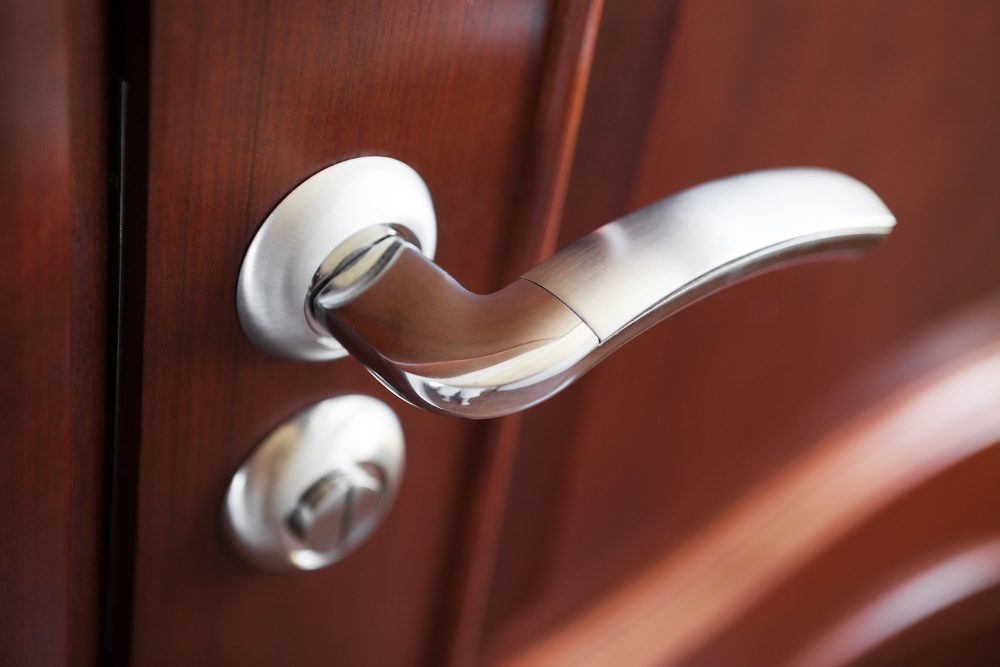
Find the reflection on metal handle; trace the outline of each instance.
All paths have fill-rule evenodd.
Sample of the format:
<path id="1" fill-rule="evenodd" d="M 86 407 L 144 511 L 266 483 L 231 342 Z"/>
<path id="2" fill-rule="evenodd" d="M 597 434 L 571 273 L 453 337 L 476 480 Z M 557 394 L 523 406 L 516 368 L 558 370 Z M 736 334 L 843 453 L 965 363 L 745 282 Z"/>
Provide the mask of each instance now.
<path id="1" fill-rule="evenodd" d="M 632 337 L 694 301 L 750 275 L 800 259 L 861 250 L 884 238 L 894 226 L 894 218 L 880 199 L 862 183 L 840 173 L 820 169 L 798 168 L 761 171 L 715 181 L 673 195 L 605 226 L 565 248 L 497 293 L 479 296 L 464 289 L 421 252 L 420 239 L 395 219 L 367 227 L 344 239 L 315 273 L 306 300 L 307 318 L 319 336 L 333 337 L 397 395 L 416 405 L 438 413 L 474 418 L 496 417 L 526 408 L 554 395 Z"/>

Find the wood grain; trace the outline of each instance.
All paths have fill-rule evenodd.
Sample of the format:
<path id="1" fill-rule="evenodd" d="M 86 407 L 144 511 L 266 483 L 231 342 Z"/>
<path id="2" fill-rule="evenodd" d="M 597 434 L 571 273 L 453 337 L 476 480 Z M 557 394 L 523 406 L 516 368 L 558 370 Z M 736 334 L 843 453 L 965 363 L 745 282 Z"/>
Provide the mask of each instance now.
<path id="1" fill-rule="evenodd" d="M 488 292 L 502 275 L 510 211 L 523 184 L 519 177 L 536 108 L 550 15 L 546 2 L 521 0 L 502 3 L 310 3 L 153 3 L 150 40 L 148 203 L 145 212 L 145 307 L 141 373 L 141 454 L 138 467 L 132 661 L 142 665 L 295 664 L 407 665 L 432 662 L 439 656 L 443 619 L 450 613 L 462 517 L 483 432 L 480 426 L 421 413 L 394 400 L 351 359 L 317 366 L 268 358 L 241 335 L 233 306 L 235 282 L 245 248 L 270 208 L 296 184 L 328 164 L 363 154 L 391 155 L 413 165 L 429 183 L 439 220 L 438 261 L 466 286 Z M 357 390 L 390 401 L 402 420 L 407 438 L 407 470 L 394 512 L 368 543 L 334 568 L 299 576 L 269 576 L 242 568 L 219 545 L 216 514 L 228 479 L 257 440 L 288 414 L 328 395 Z"/>
<path id="2" fill-rule="evenodd" d="M 561 0 L 555 3 L 537 102 L 520 181 L 522 186 L 511 221 L 498 285 L 503 285 L 552 254 L 560 225 L 602 10 L 603 0 L 576 2 Z M 484 436 L 469 476 L 474 480 L 468 494 L 468 507 L 460 534 L 461 544 L 450 614 L 442 643 L 445 664 L 453 665 L 479 664 L 504 516 L 509 498 L 509 487 L 523 421 L 521 415 L 513 415 L 482 426 Z"/>
<path id="3" fill-rule="evenodd" d="M 743 2 L 717 0 L 682 4 L 669 40 L 667 17 L 653 35 L 650 16 L 610 3 L 603 27 L 622 26 L 599 37 L 560 240 L 563 245 L 608 220 L 686 186 L 744 170 L 808 163 L 842 170 L 870 184 L 896 213 L 900 226 L 885 246 L 858 263 L 815 264 L 773 274 L 733 288 L 691 308 L 626 346 L 562 395 L 528 412 L 513 478 L 491 609 L 487 652 L 499 654 L 535 637 L 674 548 L 811 441 L 790 435 L 819 429 L 818 406 L 834 400 L 850 380 L 924 327 L 1000 286 L 1000 196 L 992 183 L 1000 169 L 1000 81 L 995 33 L 1000 26 L 998 6 L 974 1 L 962 11 L 934 2 L 847 3 Z M 642 55 L 638 66 L 611 71 L 628 53 Z M 617 115 L 637 117 L 632 123 L 620 123 Z M 621 147 L 610 138 L 624 131 Z"/>
<path id="4" fill-rule="evenodd" d="M 118 641 L 134 664 L 466 664 L 532 654 L 587 605 L 598 605 L 635 574 L 656 565 L 814 441 L 793 434 L 818 432 L 858 406 L 842 405 L 823 421 L 813 410 L 839 398 L 850 377 L 898 348 L 913 332 L 998 285 L 1000 201 L 989 175 L 998 172 L 1000 96 L 993 64 L 1000 11 L 978 2 L 963 13 L 940 3 L 795 3 L 790 0 L 608 3 L 591 53 L 598 3 L 490 2 L 449 3 L 156 2 L 131 28 L 132 51 L 150 50 L 140 65 L 140 157 L 127 174 L 138 196 L 127 202 L 127 255 L 142 274 L 128 279 L 124 425 L 120 545 L 127 546 L 131 628 Z M 467 287 L 489 292 L 560 243 L 680 187 L 741 170 L 787 164 L 821 164 L 846 171 L 872 184 L 898 214 L 901 228 L 888 245 L 863 263 L 804 267 L 741 286 L 692 308 L 633 343 L 568 392 L 514 420 L 477 426 L 426 414 L 393 401 L 408 436 L 408 468 L 397 507 L 369 543 L 334 568 L 302 576 L 267 576 L 244 569 L 219 546 L 216 513 L 229 477 L 259 438 L 290 413 L 336 392 L 358 391 L 393 400 L 351 360 L 312 366 L 267 358 L 242 337 L 232 299 L 241 258 L 261 219 L 293 186 L 326 165 L 366 153 L 391 155 L 414 165 L 431 187 L 440 224 L 438 261 Z M 721 625 L 742 623 L 738 607 Z M 695 641 L 677 655 L 701 650 Z"/>
<path id="5" fill-rule="evenodd" d="M 101 581 L 103 422 L 105 196 L 102 25 L 98 3 L 82 2 L 70 7 L 56 2 L 0 3 L 0 148 L 5 156 L 0 171 L 0 194 L 6 206 L 0 271 L 7 294 L 0 325 L 3 377 L 0 387 L 4 463 L 0 472 L 4 501 L 0 516 L 0 543 L 4 560 L 0 600 L 0 653 L 7 664 L 96 665 Z"/>
<path id="6" fill-rule="evenodd" d="M 626 196 L 652 110 L 652 104 L 669 44 L 677 3 L 646 0 L 639 3 L 606 3 L 603 8 L 571 173 L 571 188 L 559 208 L 565 212 L 559 224 L 588 225 L 593 229 L 621 214 L 624 204 L 615 200 Z M 492 632 L 509 611 L 527 603 L 543 588 L 547 570 L 546 550 L 563 483 L 562 462 L 574 445 L 571 430 L 578 404 L 557 396 L 540 409 L 518 416 L 529 425 L 521 429 L 508 497 L 507 518 L 504 522 L 487 618 L 487 628 Z M 562 245 L 574 239 L 563 233 Z M 543 418 L 534 417 L 536 411 L 544 414 Z"/>
<path id="7" fill-rule="evenodd" d="M 523 190 L 516 199 L 517 205 L 509 225 L 511 231 L 509 238 L 516 243 L 505 252 L 505 269 L 511 281 L 552 254 L 555 250 L 563 215 L 583 111 L 603 8 L 603 0 L 561 0 L 555 3 L 543 74 L 539 87 L 539 99 L 531 132 L 528 138 L 528 148 L 521 179 Z"/>
<path id="8" fill-rule="evenodd" d="M 559 630 L 500 664 L 523 665 L 697 665 L 852 664 L 910 625 L 933 615 L 956 601 L 1000 585 L 1000 562 L 995 559 L 1000 538 L 1000 520 L 984 508 L 1000 506 L 1000 491 L 995 483 L 1000 464 L 1000 417 L 995 408 L 1000 389 L 1000 299 L 911 349 L 894 365 L 907 368 L 939 353 L 942 340 L 977 338 L 979 343 L 888 395 L 816 443 L 815 447 L 764 481 L 652 567 Z M 940 571 L 919 597 L 910 592 L 906 605 L 889 614 L 885 601 L 933 574 Z M 967 618 L 967 627 L 1000 622 L 995 616 Z"/>

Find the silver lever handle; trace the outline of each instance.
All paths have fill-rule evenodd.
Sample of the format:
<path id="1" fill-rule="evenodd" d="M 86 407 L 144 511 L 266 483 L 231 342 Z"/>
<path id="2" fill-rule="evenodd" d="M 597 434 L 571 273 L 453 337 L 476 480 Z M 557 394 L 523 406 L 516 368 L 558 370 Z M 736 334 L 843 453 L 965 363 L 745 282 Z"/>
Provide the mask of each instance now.
<path id="1" fill-rule="evenodd" d="M 334 338 L 396 394 L 415 405 L 438 413 L 473 418 L 495 417 L 522 410 L 557 393 L 634 336 L 687 305 L 745 277 L 801 259 L 860 251 L 882 240 L 894 227 L 894 216 L 867 186 L 843 174 L 821 169 L 797 168 L 760 171 L 710 182 L 673 195 L 604 226 L 562 250 L 502 290 L 483 296 L 468 292 L 421 251 L 421 236 L 397 218 L 366 226 L 339 242 L 313 275 L 305 298 L 306 317 L 319 339 Z M 252 338 L 256 337 L 241 305 L 241 317 Z"/>

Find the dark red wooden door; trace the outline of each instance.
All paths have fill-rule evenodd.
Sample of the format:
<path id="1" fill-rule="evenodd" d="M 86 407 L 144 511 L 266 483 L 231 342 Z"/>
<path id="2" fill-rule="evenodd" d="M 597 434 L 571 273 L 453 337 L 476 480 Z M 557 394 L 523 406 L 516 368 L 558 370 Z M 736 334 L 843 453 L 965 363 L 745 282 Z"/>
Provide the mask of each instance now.
<path id="1" fill-rule="evenodd" d="M 15 662 L 94 664 L 98 659 L 136 665 L 502 665 L 931 664 L 947 655 L 996 662 L 1000 573 L 999 459 L 1000 351 L 1000 128 L 1000 7 L 990 2 L 890 2 L 505 0 L 444 2 L 154 1 L 15 13 L 0 28 L 13 56 L 2 61 L 13 91 L 2 108 L 12 169 L 6 180 L 18 240 L 5 271 L 30 286 L 16 295 L 1 332 L 15 381 L 4 402 L 18 407 L 4 488 L 12 489 L 4 546 L 15 571 L 3 623 Z M 438 262 L 467 287 L 487 293 L 598 225 L 689 185 L 750 169 L 812 164 L 845 171 L 873 186 L 899 218 L 889 242 L 859 262 L 815 264 L 770 274 L 699 303 L 626 346 L 566 392 L 522 414 L 483 423 L 426 414 L 393 398 L 352 359 L 313 365 L 274 359 L 252 345 L 239 328 L 234 300 L 241 259 L 264 217 L 292 188 L 323 167 L 361 155 L 389 155 L 411 164 L 430 186 L 439 222 Z M 371 394 L 393 405 L 407 436 L 407 469 L 394 510 L 373 537 L 345 560 L 320 571 L 284 576 L 253 571 L 228 554 L 220 539 L 219 508 L 230 477 L 261 437 L 296 410 L 344 391 Z M 43 503 L 34 502 L 38 471 L 59 470 Z M 110 212 L 103 210 L 103 177 L 112 176 Z M 71 379 L 52 390 L 34 376 Z M 38 101 L 60 113 L 34 116 Z"/>
<path id="2" fill-rule="evenodd" d="M 561 7 L 535 0 L 498 3 L 400 3 L 334 2 L 151 4 L 148 63 L 148 164 L 144 177 L 145 207 L 124 224 L 142 229 L 126 252 L 142 255 L 145 288 L 128 313 L 141 319 L 142 347 L 130 358 L 142 382 L 123 410 L 141 416 L 121 446 L 135 449 L 137 466 L 134 560 L 129 657 L 134 664 L 434 664 L 448 652 L 468 499 L 476 485 L 474 471 L 500 426 L 443 419 L 394 402 L 408 441 L 407 472 L 394 512 L 369 542 L 339 566 L 305 576 L 265 576 L 242 566 L 225 552 L 219 538 L 218 509 L 229 478 L 257 441 L 285 417 L 322 398 L 349 390 L 385 397 L 384 391 L 357 363 L 307 364 L 275 360 L 254 347 L 241 332 L 234 308 L 236 278 L 249 241 L 268 212 L 293 187 L 323 167 L 361 154 L 389 155 L 409 163 L 428 181 L 442 225 L 438 256 L 464 284 L 482 292 L 497 287 L 510 269 L 509 255 L 536 256 L 544 231 L 533 223 L 514 224 L 515 215 L 542 219 L 549 191 L 537 185 L 560 159 L 561 143 L 548 138 L 574 107 L 572 82 L 552 81 L 551 45 L 565 41 L 571 70 L 590 14 L 586 4 Z"/>
<path id="3" fill-rule="evenodd" d="M 722 517 L 739 511 L 754 492 L 772 487 L 777 472 L 817 448 L 823 435 L 927 365 L 928 352 L 907 352 L 918 332 L 947 326 L 966 306 L 1000 290 L 1000 197 L 993 184 L 1000 172 L 1000 69 L 993 32 L 1000 26 L 1000 12 L 991 3 L 887 2 L 717 2 L 609 4 L 604 11 L 560 237 L 564 244 L 605 222 L 672 192 L 715 177 L 767 166 L 815 164 L 854 174 L 879 192 L 898 217 L 898 228 L 886 244 L 858 263 L 814 264 L 768 275 L 702 301 L 636 340 L 563 394 L 526 415 L 512 469 L 486 631 L 486 655 L 517 663 L 576 647 L 597 664 L 622 664 L 600 657 L 600 645 L 662 643 L 661 664 L 686 664 L 674 615 L 648 633 L 610 638 L 653 607 L 628 607 L 615 592 L 652 571 L 701 537 Z M 931 524 L 973 514 L 997 532 L 996 497 L 980 501 L 941 494 L 937 507 L 922 506 L 906 518 L 910 552 L 884 573 L 884 583 L 965 539 L 936 537 Z M 775 653 L 751 654 L 768 643 L 795 647 L 795 613 L 780 621 L 758 609 L 755 631 L 728 645 L 721 625 L 698 641 L 734 647 L 734 652 L 691 664 L 783 664 Z M 874 541 L 843 559 L 833 586 L 850 587 L 852 571 L 878 561 L 882 547 Z M 797 581 L 803 606 L 821 607 L 827 588 Z M 912 456 L 919 456 L 923 421 L 916 420 L 896 438 L 912 438 Z M 953 356 L 963 353 L 961 335 L 940 334 Z M 950 435 L 956 443 L 981 425 L 972 419 Z M 978 390 L 1000 400 L 995 379 Z M 995 615 L 978 621 L 997 631 L 1000 619 Z M 732 614 L 743 601 L 727 598 Z M 721 592 L 698 588 L 706 598 Z M 664 604 L 680 604 L 664 592 Z"/>

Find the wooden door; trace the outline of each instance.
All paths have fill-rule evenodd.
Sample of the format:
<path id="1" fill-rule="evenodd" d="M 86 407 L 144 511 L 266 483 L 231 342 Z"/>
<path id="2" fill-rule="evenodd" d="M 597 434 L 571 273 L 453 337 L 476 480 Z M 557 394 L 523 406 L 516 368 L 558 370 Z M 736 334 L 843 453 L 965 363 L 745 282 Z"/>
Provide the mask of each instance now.
<path id="1" fill-rule="evenodd" d="M 234 310 L 236 278 L 250 239 L 270 209 L 297 184 L 327 165 L 365 154 L 391 155 L 415 167 L 429 185 L 442 226 L 437 256 L 465 285 L 482 292 L 498 287 L 513 268 L 510 256 L 535 261 L 549 232 L 552 188 L 539 185 L 564 178 L 567 127 L 579 113 L 580 74 L 597 12 L 585 3 L 562 6 L 535 0 L 495 3 L 292 2 L 151 3 L 148 53 L 128 51 L 125 64 L 149 75 L 129 83 L 129 127 L 137 128 L 125 182 L 126 279 L 145 282 L 126 294 L 126 328 L 134 337 L 123 362 L 138 381 L 125 395 L 122 413 L 139 417 L 123 426 L 122 458 L 135 466 L 134 513 L 122 511 L 119 550 L 133 571 L 120 577 L 118 657 L 134 664 L 435 664 L 444 661 L 454 617 L 470 496 L 478 486 L 477 472 L 504 425 L 443 419 L 394 402 L 408 441 L 406 478 L 392 516 L 354 557 L 312 576 L 269 576 L 244 567 L 225 551 L 219 539 L 219 506 L 230 477 L 260 438 L 287 416 L 328 396 L 351 391 L 386 397 L 379 385 L 357 363 L 307 364 L 276 360 L 254 347 L 241 331 Z"/>
<path id="2" fill-rule="evenodd" d="M 4 288 L 0 319 L 0 490 L 3 500 L 0 510 L 0 663 L 14 665 L 95 665 L 101 623 L 103 527 L 105 330 L 106 200 L 103 27 L 97 2 L 60 3 L 44 0 L 30 3 L 0 2 L 0 149 L 4 156 L 0 170 L 0 196 L 5 206 L 0 247 L 0 284 Z"/>
<path id="3" fill-rule="evenodd" d="M 5 56 L 5 74 L 47 73 L 46 102 L 60 114 L 36 116 L 29 78 L 17 78 L 3 116 L 21 130 L 2 135 L 24 179 L 9 180 L 18 234 L 10 275 L 30 284 L 3 319 L 16 382 L 30 387 L 15 423 L 6 550 L 17 573 L 3 624 L 16 662 L 157 665 L 607 665 L 940 664 L 959 655 L 970 664 L 996 664 L 1000 626 L 1000 367 L 1000 56 L 1000 7 L 992 2 L 728 0 L 480 0 L 443 2 L 152 0 L 65 9 L 47 2 L 4 23 L 3 35 L 36 34 Z M 438 262 L 471 290 L 490 292 L 592 228 L 682 188 L 749 169 L 812 164 L 845 171 L 873 186 L 899 218 L 889 242 L 859 262 L 814 264 L 769 274 L 700 302 L 626 346 L 565 392 L 525 413 L 480 423 L 430 415 L 393 398 L 352 359 L 312 365 L 269 358 L 242 334 L 235 310 L 235 284 L 246 248 L 265 216 L 290 190 L 323 167 L 361 155 L 389 155 L 411 164 L 430 186 L 439 222 Z M 302 407 L 345 391 L 369 394 L 391 403 L 406 431 L 408 469 L 388 520 L 348 559 L 316 572 L 280 576 L 252 570 L 227 552 L 220 537 L 219 510 L 229 478 L 263 435 Z M 40 164 L 56 165 L 58 189 L 45 227 L 32 227 L 32 211 L 49 183 Z M 38 505 L 31 476 L 58 460 L 56 493 Z M 55 244 L 58 269 L 36 282 L 38 243 Z M 33 382 L 37 371 L 73 379 L 54 393 Z M 58 300 L 55 312 L 33 308 L 46 294 Z M 112 184 L 106 212 L 101 194 L 104 175 Z"/>
<path id="4" fill-rule="evenodd" d="M 857 442 L 836 429 L 863 410 L 880 411 L 878 400 L 929 368 L 974 349 L 969 329 L 989 339 L 994 326 L 962 313 L 965 306 L 997 292 L 1000 276 L 1000 199 L 992 184 L 1000 173 L 1000 79 L 994 38 L 1000 15 L 991 3 L 884 2 L 709 2 L 608 4 L 604 10 L 559 243 L 678 189 L 727 174 L 780 165 L 816 164 L 845 171 L 871 184 L 897 215 L 899 226 L 888 242 L 861 262 L 816 264 L 763 276 L 697 304 L 632 343 L 561 395 L 525 415 L 509 482 L 484 635 L 484 655 L 503 664 L 549 664 L 558 658 L 572 664 L 672 664 L 781 664 L 808 639 L 810 612 L 834 625 L 832 586 L 860 596 L 967 545 L 970 535 L 942 537 L 934 523 L 984 522 L 977 529 L 994 536 L 1000 524 L 997 498 L 937 490 L 935 500 L 895 515 L 909 550 L 890 566 L 885 544 L 873 538 L 846 556 L 835 547 L 768 580 L 758 571 L 760 590 L 739 590 L 732 572 L 712 563 L 735 545 L 706 545 L 728 521 L 744 520 L 763 494 L 775 492 L 830 438 Z M 905 459 L 960 446 L 1000 404 L 996 377 L 976 390 L 989 398 L 972 417 L 931 445 L 922 430 L 956 409 L 943 403 L 892 437 L 913 440 L 898 463 L 884 462 L 885 485 Z M 996 611 L 957 624 L 956 634 L 984 627 L 1000 632 Z M 770 615 L 766 596 L 798 596 L 782 617 Z M 996 465 L 979 459 L 966 465 L 971 490 L 973 468 L 995 482 Z M 759 514 L 749 534 L 763 533 L 782 505 Z M 888 530 L 890 518 L 867 518 L 855 530 Z M 701 595 L 685 597 L 672 587 L 679 577 Z M 854 499 L 869 492 L 859 471 Z M 917 343 L 918 333 L 936 329 L 933 342 Z M 982 437 L 987 445 L 1000 439 L 995 430 Z M 770 545 L 776 562 L 781 534 Z M 996 314 L 995 300 L 978 308 Z M 877 561 L 885 571 L 864 574 Z M 784 503 L 807 503 L 808 493 Z"/>

